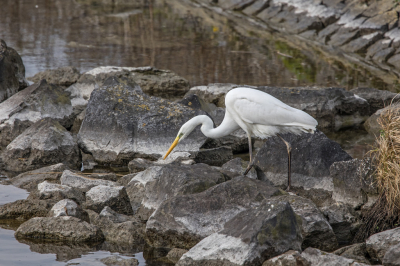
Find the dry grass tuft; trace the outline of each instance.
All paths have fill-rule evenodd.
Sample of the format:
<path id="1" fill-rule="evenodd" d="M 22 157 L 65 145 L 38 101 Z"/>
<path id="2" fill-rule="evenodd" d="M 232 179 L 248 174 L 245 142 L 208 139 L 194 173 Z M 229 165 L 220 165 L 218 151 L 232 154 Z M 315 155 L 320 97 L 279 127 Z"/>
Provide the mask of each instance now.
<path id="1" fill-rule="evenodd" d="M 376 149 L 371 151 L 372 158 L 376 168 L 374 175 L 376 185 L 380 194 L 378 199 L 372 207 L 368 211 L 363 218 L 364 223 L 359 230 L 353 242 L 361 242 L 373 234 L 399 226 L 400 222 L 400 104 L 395 105 L 391 104 L 387 111 L 381 114 L 378 122 L 382 129 L 380 135 L 376 141 Z"/>

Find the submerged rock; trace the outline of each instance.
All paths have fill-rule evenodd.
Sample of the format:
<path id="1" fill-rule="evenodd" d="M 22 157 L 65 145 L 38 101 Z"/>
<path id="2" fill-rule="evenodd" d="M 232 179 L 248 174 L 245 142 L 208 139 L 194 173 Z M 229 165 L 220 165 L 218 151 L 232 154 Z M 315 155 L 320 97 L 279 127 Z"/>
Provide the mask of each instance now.
<path id="1" fill-rule="evenodd" d="M 254 208 L 260 205 L 264 199 L 268 199 L 273 196 L 282 194 L 277 188 L 266 185 L 264 182 L 244 177 L 239 177 L 232 180 L 214 186 L 200 193 L 172 197 L 161 204 L 149 219 L 146 225 L 146 235 L 149 242 L 153 247 L 178 248 L 189 249 L 195 245 L 204 238 L 223 229 L 225 224 L 241 212 Z"/>
<path id="2" fill-rule="evenodd" d="M 181 257 L 177 265 L 181 266 L 188 265 L 261 265 L 265 260 L 290 250 L 295 250 L 300 251 L 302 241 L 300 221 L 298 221 L 294 212 L 287 201 L 283 201 L 279 199 L 273 198 L 272 199 L 264 200 L 260 205 L 242 212 L 237 215 L 225 224 L 222 230 L 212 234 L 202 240 Z"/>
<path id="3" fill-rule="evenodd" d="M 124 164 L 136 157 L 161 157 L 167 150 L 176 137 L 177 132 L 184 123 L 195 115 L 206 114 L 201 111 L 196 111 L 179 104 L 175 104 L 165 100 L 149 96 L 143 93 L 138 86 L 130 87 L 125 80 L 110 78 L 105 81 L 103 86 L 93 91 L 86 110 L 86 115 L 79 132 L 80 139 L 79 144 L 85 153 L 91 153 L 96 161 L 102 163 Z M 177 146 L 176 150 L 197 151 L 207 138 L 196 128 L 189 138 L 184 140 Z"/>
<path id="4" fill-rule="evenodd" d="M 30 126 L 44 118 L 51 118 L 59 122 L 64 128 L 70 128 L 74 118 L 78 113 L 75 114 L 71 105 L 70 97 L 70 93 L 59 86 L 48 84 L 43 80 L 39 84 L 34 84 L 19 92 L 0 104 L 0 148 L 4 148 L 12 141 Z"/>
<path id="5" fill-rule="evenodd" d="M 317 131 L 313 134 L 305 133 L 301 135 L 297 136 L 293 134 L 285 134 L 281 136 L 292 145 L 291 169 L 291 183 L 293 187 L 302 187 L 305 189 L 321 189 L 332 192 L 334 188 L 332 178 L 329 171 L 330 167 L 334 162 L 351 160 L 352 158 L 341 148 L 339 144 L 329 139 L 321 131 Z M 287 186 L 288 158 L 286 146 L 280 138 L 276 136 L 268 139 L 256 155 L 254 162 L 258 170 L 258 175 L 262 173 L 266 176 L 259 179 L 266 178 L 278 186 Z"/>
<path id="6" fill-rule="evenodd" d="M 28 86 L 28 83 L 25 78 L 25 68 L 21 58 L 17 51 L 12 48 L 7 46 L 6 42 L 0 38 L 0 99 L 0 103 L 14 94 Z"/>
<path id="7" fill-rule="evenodd" d="M 3 167 L 6 171 L 18 172 L 22 172 L 31 170 L 58 163 L 62 163 L 73 169 L 78 169 L 81 163 L 80 152 L 76 142 L 70 133 L 54 119 L 50 118 L 46 118 L 37 122 L 27 129 L 10 143 L 2 152 L 1 156 Z"/>
<path id="8" fill-rule="evenodd" d="M 55 241 L 65 241 L 77 243 L 82 242 L 98 242 L 103 240 L 104 236 L 100 229 L 97 226 L 90 224 L 75 217 L 67 216 L 60 216 L 58 217 L 39 217 L 33 218 L 22 224 L 15 233 L 15 238 L 31 238 Z"/>

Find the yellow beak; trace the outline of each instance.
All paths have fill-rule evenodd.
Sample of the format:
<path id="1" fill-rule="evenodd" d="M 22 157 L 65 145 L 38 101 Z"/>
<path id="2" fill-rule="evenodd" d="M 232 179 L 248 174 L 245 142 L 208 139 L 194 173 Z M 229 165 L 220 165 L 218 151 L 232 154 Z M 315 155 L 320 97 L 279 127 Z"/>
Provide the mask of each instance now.
<path id="1" fill-rule="evenodd" d="M 178 143 L 180 138 L 178 135 L 174 141 L 165 155 L 163 159 L 165 160 L 167 157 L 172 151 L 176 146 Z"/>

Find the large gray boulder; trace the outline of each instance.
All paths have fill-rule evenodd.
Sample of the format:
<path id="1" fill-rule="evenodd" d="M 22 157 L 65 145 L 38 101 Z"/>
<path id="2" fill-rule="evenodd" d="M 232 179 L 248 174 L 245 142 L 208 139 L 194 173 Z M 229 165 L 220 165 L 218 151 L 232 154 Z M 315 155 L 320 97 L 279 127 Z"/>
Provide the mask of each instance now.
<path id="1" fill-rule="evenodd" d="M 234 179 L 217 185 L 205 191 L 196 194 L 177 196 L 163 202 L 149 219 L 146 225 L 146 235 L 150 245 L 155 247 L 178 248 L 189 249 L 195 245 L 204 238 L 223 229 L 225 224 L 238 214 L 246 210 L 254 208 L 262 203 L 263 200 L 282 193 L 277 188 L 266 185 L 264 182 L 244 177 L 238 177 Z"/>
<path id="2" fill-rule="evenodd" d="M 37 189 L 38 184 L 44 181 L 48 181 L 56 183 L 60 183 L 60 178 L 63 171 L 67 169 L 67 166 L 62 163 L 59 163 L 54 165 L 48 166 L 31 171 L 25 172 L 16 176 L 11 179 L 11 182 L 14 186 L 25 189 L 29 191 L 33 191 Z"/>
<path id="3" fill-rule="evenodd" d="M 289 203 L 273 197 L 272 199 L 264 200 L 260 205 L 242 212 L 223 225 L 225 227 L 220 231 L 212 234 L 205 238 L 183 255 L 177 264 L 178 266 L 195 265 L 261 265 L 265 260 L 290 250 L 295 250 L 300 251 L 302 242 L 301 229 L 301 223 L 297 218 Z"/>
<path id="4" fill-rule="evenodd" d="M 68 186 L 55 183 L 50 183 L 46 181 L 38 184 L 37 191 L 29 195 L 28 199 L 34 198 L 37 196 L 38 199 L 45 200 L 59 200 L 68 199 L 73 200 L 81 204 L 85 201 L 85 197 L 82 191 Z"/>
<path id="5" fill-rule="evenodd" d="M 281 196 L 275 198 L 279 200 L 288 202 L 292 208 L 295 214 L 301 218 L 302 222 L 300 225 L 303 239 L 302 246 L 303 250 L 308 247 L 312 247 L 320 249 L 326 251 L 332 251 L 338 248 L 338 242 L 331 226 L 326 219 L 323 214 L 311 200 L 304 198 L 296 196 L 288 195 Z"/>
<path id="6" fill-rule="evenodd" d="M 104 236 L 100 229 L 97 226 L 90 224 L 75 217 L 69 216 L 61 216 L 57 217 L 35 217 L 22 224 L 15 233 L 15 238 L 30 238 L 47 240 L 75 242 L 75 243 L 84 242 L 99 242 L 103 240 Z"/>
<path id="7" fill-rule="evenodd" d="M 0 103 L 14 94 L 28 86 L 28 84 L 25 78 L 25 68 L 21 58 L 19 54 L 12 48 L 7 46 L 6 42 L 0 38 Z"/>
<path id="8" fill-rule="evenodd" d="M 372 260 L 375 260 L 381 264 L 387 251 L 400 243 L 400 227 L 397 227 L 397 228 L 389 230 L 384 231 L 373 235 L 369 237 L 366 241 L 366 247 L 369 254 Z"/>
<path id="9" fill-rule="evenodd" d="M 29 127 L 44 118 L 52 118 L 60 123 L 63 127 L 68 128 L 72 125 L 74 117 L 80 113 L 74 113 L 71 104 L 70 97 L 70 93 L 59 86 L 48 84 L 43 79 L 40 83 L 34 84 L 19 92 L 0 104 L 0 147 L 1 149 L 5 147 L 13 140 Z"/>
<path id="10" fill-rule="evenodd" d="M 330 167 L 334 162 L 351 160 L 352 158 L 341 148 L 339 144 L 329 139 L 321 132 L 317 130 L 314 134 L 305 133 L 301 135 L 287 134 L 281 136 L 292 145 L 291 175 L 291 183 L 293 187 L 302 187 L 305 189 L 322 189 L 328 191 L 333 191 L 334 187 L 329 171 Z M 280 138 L 276 136 L 268 138 L 257 154 L 254 161 L 259 173 L 265 176 L 259 176 L 260 180 L 266 178 L 278 186 L 287 186 L 288 158 L 286 146 Z"/>
<path id="11" fill-rule="evenodd" d="M 86 192 L 86 201 L 84 204 L 84 208 L 93 210 L 99 213 L 103 208 L 107 206 L 119 213 L 125 214 L 129 215 L 133 213 L 125 187 L 121 186 L 115 186 L 111 187 L 111 186 L 100 185 L 92 188 Z"/>
<path id="12" fill-rule="evenodd" d="M 138 213 L 142 219 L 147 220 L 148 216 L 152 214 L 164 201 L 179 195 L 188 195 L 202 192 L 216 185 L 225 181 L 225 177 L 220 172 L 205 164 L 185 165 L 170 164 L 157 169 L 159 169 L 153 178 L 154 182 L 148 182 L 145 186 L 144 196 L 141 202 L 141 207 Z M 131 182 L 140 178 L 137 175 Z"/>
<path id="13" fill-rule="evenodd" d="M 86 114 L 78 135 L 80 139 L 79 143 L 82 150 L 86 153 L 91 153 L 97 162 L 104 163 L 124 164 L 136 157 L 144 156 L 159 157 L 165 153 L 174 140 L 181 126 L 188 120 L 194 116 L 206 113 L 199 111 L 194 111 L 193 109 L 158 98 L 150 97 L 142 92 L 138 86 L 133 87 L 126 85 L 128 81 L 111 77 L 105 81 L 103 86 L 93 91 L 86 110 Z M 176 151 L 197 151 L 207 138 L 197 129 L 177 146 Z"/>
<path id="14" fill-rule="evenodd" d="M 371 159 L 354 159 L 352 160 L 339 162 L 335 162 L 330 166 L 330 171 L 334 186 L 332 197 L 335 201 L 345 203 L 351 205 L 355 209 L 359 208 L 366 203 L 372 200 L 368 198 L 376 198 L 378 194 L 377 188 L 374 184 L 374 180 L 372 175 L 375 169 L 371 163 Z"/>
<path id="15" fill-rule="evenodd" d="M 58 122 L 51 118 L 46 118 L 37 122 L 27 129 L 10 143 L 2 152 L 1 157 L 4 170 L 18 173 L 36 169 L 47 166 L 59 163 L 62 163 L 72 169 L 79 169 L 81 162 L 80 152 L 77 144 L 72 135 Z"/>
<path id="16" fill-rule="evenodd" d="M 81 75 L 77 69 L 74 67 L 69 66 L 65 67 L 61 67 L 56 69 L 52 69 L 40 72 L 39 72 L 32 77 L 31 77 L 27 79 L 35 83 L 39 83 L 40 81 L 44 79 L 49 83 L 58 85 L 63 86 L 69 86 L 77 82 Z"/>

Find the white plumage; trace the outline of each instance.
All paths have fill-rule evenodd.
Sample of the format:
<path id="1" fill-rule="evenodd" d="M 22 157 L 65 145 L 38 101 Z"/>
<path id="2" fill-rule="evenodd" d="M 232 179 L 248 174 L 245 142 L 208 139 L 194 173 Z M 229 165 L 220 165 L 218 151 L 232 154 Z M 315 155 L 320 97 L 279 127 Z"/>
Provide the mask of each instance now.
<path id="1" fill-rule="evenodd" d="M 166 154 L 164 160 L 177 144 L 191 133 L 195 127 L 201 124 L 201 130 L 204 135 L 211 138 L 217 138 L 225 136 L 240 128 L 241 128 L 247 133 L 249 142 L 250 162 L 245 174 L 251 169 L 253 163 L 252 154 L 251 135 L 261 138 L 267 138 L 271 136 L 288 133 L 300 134 L 304 132 L 313 133 L 318 123 L 312 116 L 298 109 L 289 106 L 272 96 L 261 91 L 244 87 L 240 87 L 232 90 L 227 93 L 225 99 L 226 110 L 224 118 L 222 122 L 217 128 L 213 128 L 213 122 L 208 116 L 202 115 L 194 117 L 184 124 L 179 131 L 177 137 Z M 290 144 L 281 138 L 287 144 L 289 160 L 288 158 L 289 166 L 288 168 L 289 182 L 288 190 L 290 187 Z"/>

